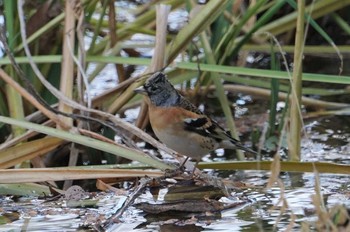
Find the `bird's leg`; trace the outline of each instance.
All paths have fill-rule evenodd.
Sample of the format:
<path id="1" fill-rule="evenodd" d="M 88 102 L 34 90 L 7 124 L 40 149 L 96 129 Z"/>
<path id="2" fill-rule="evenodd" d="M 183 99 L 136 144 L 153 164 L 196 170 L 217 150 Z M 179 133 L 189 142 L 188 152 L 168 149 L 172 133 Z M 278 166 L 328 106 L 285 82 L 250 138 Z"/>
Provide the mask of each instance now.
<path id="1" fill-rule="evenodd" d="M 184 173 L 185 169 L 184 171 L 184 166 L 187 161 L 189 158 L 190 157 L 186 157 L 186 158 L 179 167 L 174 170 L 167 170 L 165 176 L 168 177 L 172 177 L 177 175 L 180 174 Z"/>
<path id="2" fill-rule="evenodd" d="M 195 173 L 197 166 L 199 162 L 200 161 L 196 161 L 196 162 L 190 176 L 191 180 L 192 179 Z"/>
<path id="3" fill-rule="evenodd" d="M 184 168 L 185 163 L 186 163 L 189 158 L 190 157 L 186 157 L 186 158 L 179 167 L 178 169 L 181 170 L 185 169 Z"/>

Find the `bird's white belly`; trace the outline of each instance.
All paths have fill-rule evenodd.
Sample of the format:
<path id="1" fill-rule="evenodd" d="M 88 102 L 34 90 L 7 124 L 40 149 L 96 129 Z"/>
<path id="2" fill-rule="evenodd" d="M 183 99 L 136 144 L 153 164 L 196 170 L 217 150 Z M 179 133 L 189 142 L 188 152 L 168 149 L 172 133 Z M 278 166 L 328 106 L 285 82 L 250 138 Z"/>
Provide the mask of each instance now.
<path id="1" fill-rule="evenodd" d="M 183 155 L 188 156 L 194 159 L 199 161 L 203 156 L 207 154 L 211 151 L 217 148 L 217 143 L 208 138 L 206 141 L 198 141 L 199 135 L 194 133 L 188 132 L 177 134 L 175 135 L 170 132 L 166 130 L 161 132 L 154 130 L 155 133 L 159 140 L 165 144 L 166 146 Z"/>

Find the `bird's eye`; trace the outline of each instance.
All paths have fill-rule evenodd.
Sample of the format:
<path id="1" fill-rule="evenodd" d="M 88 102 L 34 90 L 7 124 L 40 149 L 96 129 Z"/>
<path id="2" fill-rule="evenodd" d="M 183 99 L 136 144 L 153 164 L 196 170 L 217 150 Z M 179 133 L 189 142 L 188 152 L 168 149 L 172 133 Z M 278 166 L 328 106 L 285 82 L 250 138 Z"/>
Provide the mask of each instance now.
<path id="1" fill-rule="evenodd" d="M 155 86 L 150 86 L 150 90 L 151 92 L 155 92 L 157 89 L 157 87 Z"/>
<path id="2" fill-rule="evenodd" d="M 156 83 L 156 84 L 160 82 L 161 80 L 160 76 L 158 76 L 154 79 L 154 83 Z"/>

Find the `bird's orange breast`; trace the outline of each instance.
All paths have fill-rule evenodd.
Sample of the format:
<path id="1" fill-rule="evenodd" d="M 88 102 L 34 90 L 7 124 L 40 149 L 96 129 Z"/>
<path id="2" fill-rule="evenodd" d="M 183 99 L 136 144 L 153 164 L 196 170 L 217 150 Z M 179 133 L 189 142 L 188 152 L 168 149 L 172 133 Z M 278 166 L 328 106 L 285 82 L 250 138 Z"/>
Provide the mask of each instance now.
<path id="1" fill-rule="evenodd" d="M 170 148 L 174 150 L 183 155 L 189 156 L 196 160 L 200 160 L 201 157 L 205 155 L 212 150 L 217 148 L 217 144 L 214 139 L 204 137 L 196 133 L 191 132 L 184 130 L 184 119 L 189 118 L 197 118 L 200 116 L 196 114 L 179 107 L 168 107 L 166 108 L 150 106 L 149 113 L 150 120 L 152 128 L 159 140 L 166 144 Z"/>
<path id="2" fill-rule="evenodd" d="M 181 127 L 182 130 L 184 126 L 184 119 L 189 118 L 198 118 L 198 115 L 189 111 L 184 110 L 180 107 L 160 107 L 150 106 L 149 113 L 150 120 L 152 127 L 158 128 L 162 128 Z"/>

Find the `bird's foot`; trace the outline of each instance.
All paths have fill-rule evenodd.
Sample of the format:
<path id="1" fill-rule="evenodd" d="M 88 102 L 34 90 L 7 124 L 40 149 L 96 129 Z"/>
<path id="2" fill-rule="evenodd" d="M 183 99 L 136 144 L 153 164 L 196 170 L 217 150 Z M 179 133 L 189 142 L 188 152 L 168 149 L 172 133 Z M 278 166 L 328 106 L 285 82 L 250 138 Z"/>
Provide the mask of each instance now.
<path id="1" fill-rule="evenodd" d="M 164 177 L 166 178 L 170 178 L 181 175 L 181 174 L 185 171 L 178 168 L 174 169 L 171 170 L 169 169 L 165 170 L 165 172 Z"/>

